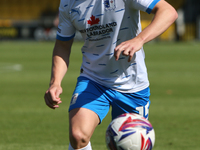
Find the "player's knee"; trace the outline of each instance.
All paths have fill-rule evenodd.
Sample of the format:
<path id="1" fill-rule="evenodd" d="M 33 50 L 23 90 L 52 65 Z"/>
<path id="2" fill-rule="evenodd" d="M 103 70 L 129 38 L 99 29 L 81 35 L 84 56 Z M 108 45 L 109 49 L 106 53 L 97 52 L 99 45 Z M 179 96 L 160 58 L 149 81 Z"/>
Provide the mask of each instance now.
<path id="1" fill-rule="evenodd" d="M 77 149 L 78 148 L 85 147 L 88 143 L 90 141 L 90 137 L 86 134 L 85 135 L 82 131 L 78 130 L 72 130 L 70 136 L 70 142 L 72 146 L 73 147 Z"/>

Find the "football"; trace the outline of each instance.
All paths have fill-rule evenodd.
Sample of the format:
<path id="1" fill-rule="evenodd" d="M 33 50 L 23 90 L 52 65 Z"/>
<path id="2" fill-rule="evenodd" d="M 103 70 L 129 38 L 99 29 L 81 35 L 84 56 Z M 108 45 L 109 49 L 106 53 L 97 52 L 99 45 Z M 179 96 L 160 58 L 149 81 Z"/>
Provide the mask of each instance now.
<path id="1" fill-rule="evenodd" d="M 106 144 L 108 149 L 111 150 L 150 150 L 153 148 L 155 141 L 155 133 L 153 128 L 151 124 L 148 120 L 141 116 L 137 114 L 131 113 L 126 113 L 119 116 L 113 120 L 112 121 L 109 125 L 106 131 Z"/>

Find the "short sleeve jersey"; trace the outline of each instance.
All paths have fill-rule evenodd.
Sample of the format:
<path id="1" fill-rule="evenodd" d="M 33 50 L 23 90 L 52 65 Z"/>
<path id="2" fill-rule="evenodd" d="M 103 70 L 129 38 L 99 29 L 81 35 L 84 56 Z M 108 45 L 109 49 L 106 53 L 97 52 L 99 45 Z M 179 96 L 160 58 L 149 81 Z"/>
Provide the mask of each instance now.
<path id="1" fill-rule="evenodd" d="M 65 41 L 69 40 L 75 36 L 76 31 L 80 32 L 84 40 L 84 44 L 81 50 L 83 56 L 81 69 L 82 67 L 83 73 L 80 74 L 100 84 L 118 91 L 125 93 L 130 93 L 137 92 L 146 88 L 149 86 L 147 71 L 145 63 L 145 56 L 143 48 L 134 54 L 134 56 L 130 63 L 127 61 L 128 57 L 121 55 L 118 61 L 115 60 L 114 54 L 114 50 L 116 46 L 125 41 L 133 38 L 137 36 L 141 31 L 140 10 L 145 12 L 150 13 L 159 0 L 61 0 L 59 10 L 59 23 L 57 35 L 57 39 L 60 40 Z"/>

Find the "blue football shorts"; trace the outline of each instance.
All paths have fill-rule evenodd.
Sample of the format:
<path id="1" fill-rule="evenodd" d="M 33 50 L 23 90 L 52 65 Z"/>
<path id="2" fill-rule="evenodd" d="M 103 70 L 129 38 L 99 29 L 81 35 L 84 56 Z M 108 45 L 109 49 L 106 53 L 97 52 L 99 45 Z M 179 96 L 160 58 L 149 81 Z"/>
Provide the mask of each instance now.
<path id="1" fill-rule="evenodd" d="M 150 94 L 150 90 L 149 87 L 141 91 L 134 93 L 122 93 L 112 89 L 108 88 L 97 83 L 85 77 L 80 76 L 78 79 L 71 101 L 69 109 L 69 111 L 76 108 L 80 108 L 80 107 L 89 109 L 93 111 L 99 116 L 100 122 L 101 123 L 104 118 L 107 114 L 109 111 L 111 105 L 112 107 L 112 119 L 113 119 L 120 115 L 124 113 L 130 113 L 130 112 L 139 114 L 143 116 L 148 119 L 150 101 L 149 98 Z"/>

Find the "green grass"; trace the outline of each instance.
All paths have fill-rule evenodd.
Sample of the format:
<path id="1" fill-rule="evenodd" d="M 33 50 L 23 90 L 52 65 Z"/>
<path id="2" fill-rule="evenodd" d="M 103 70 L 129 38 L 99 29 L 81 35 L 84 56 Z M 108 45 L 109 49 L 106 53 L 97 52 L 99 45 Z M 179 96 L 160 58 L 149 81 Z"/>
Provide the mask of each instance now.
<path id="1" fill-rule="evenodd" d="M 66 150 L 68 146 L 68 108 L 72 92 L 76 83 L 76 79 L 79 74 L 81 59 L 81 55 L 80 48 L 83 43 L 74 43 L 71 58 L 69 71 L 64 79 L 62 84 L 63 88 L 63 93 L 61 96 L 63 102 L 58 110 L 50 110 L 44 103 L 43 96 L 48 87 L 50 76 L 52 50 L 54 45 L 52 42 L 5 41 L 0 43 L 0 150 Z M 200 58 L 199 60 L 200 53 L 199 49 L 200 43 L 195 42 L 185 43 L 158 43 L 152 42 L 145 45 L 146 60 L 149 76 L 151 91 L 150 121 L 154 127 L 156 134 L 156 142 L 154 150 L 199 150 L 200 144 L 200 134 L 199 130 L 200 122 L 199 118 L 200 110 Z M 110 115 L 108 115 L 100 126 L 98 126 L 91 140 L 92 144 L 94 150 L 105 150 L 105 131 L 110 121 Z"/>

